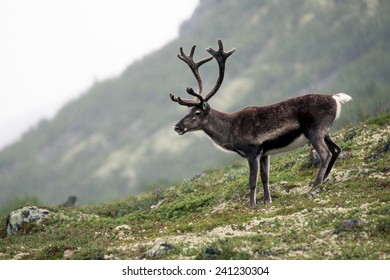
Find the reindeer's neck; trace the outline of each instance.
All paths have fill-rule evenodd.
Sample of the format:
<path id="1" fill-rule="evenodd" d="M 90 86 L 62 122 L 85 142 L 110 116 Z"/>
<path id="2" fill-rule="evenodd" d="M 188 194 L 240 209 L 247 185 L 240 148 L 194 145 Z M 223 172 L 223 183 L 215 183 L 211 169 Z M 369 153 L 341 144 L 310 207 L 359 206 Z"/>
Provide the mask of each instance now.
<path id="1" fill-rule="evenodd" d="M 234 121 L 234 117 L 230 114 L 217 111 L 218 110 L 211 109 L 209 115 L 207 124 L 203 127 L 203 131 L 213 140 L 213 142 L 225 149 L 229 150 L 233 150 L 231 138 L 231 130 L 233 126 Z"/>

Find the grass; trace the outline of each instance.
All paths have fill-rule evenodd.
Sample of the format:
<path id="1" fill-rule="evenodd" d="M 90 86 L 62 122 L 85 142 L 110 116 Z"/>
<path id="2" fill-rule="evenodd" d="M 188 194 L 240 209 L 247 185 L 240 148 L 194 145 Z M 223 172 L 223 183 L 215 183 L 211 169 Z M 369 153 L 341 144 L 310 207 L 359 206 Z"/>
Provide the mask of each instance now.
<path id="1" fill-rule="evenodd" d="M 271 159 L 270 181 L 273 203 L 265 205 L 261 203 L 254 209 L 249 209 L 248 166 L 243 161 L 222 169 L 206 171 L 190 180 L 186 180 L 168 188 L 107 203 L 75 208 L 44 206 L 51 211 L 49 219 L 40 227 L 17 236 L 5 237 L 5 216 L 1 228 L 0 259 L 222 259 L 390 259 L 390 153 L 386 148 L 390 140 L 390 114 L 371 120 L 358 126 L 345 129 L 335 134 L 335 139 L 347 152 L 347 156 L 337 162 L 321 194 L 313 198 L 307 196 L 309 185 L 318 170 L 310 165 L 308 148 L 304 147 L 292 153 Z M 363 223 L 346 230 L 338 230 L 339 224 L 348 219 L 359 219 Z M 158 254 L 147 254 L 155 244 L 169 244 L 170 249 Z M 262 187 L 258 191 L 258 201 L 262 196 Z"/>

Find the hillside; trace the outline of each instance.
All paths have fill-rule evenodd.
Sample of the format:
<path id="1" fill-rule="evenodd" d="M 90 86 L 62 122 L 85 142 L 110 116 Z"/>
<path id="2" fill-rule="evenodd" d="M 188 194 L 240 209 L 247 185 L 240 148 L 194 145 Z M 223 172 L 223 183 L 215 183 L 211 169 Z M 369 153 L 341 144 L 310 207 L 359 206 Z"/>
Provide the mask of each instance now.
<path id="1" fill-rule="evenodd" d="M 290 154 L 272 159 L 270 181 L 273 204 L 258 204 L 255 209 L 250 209 L 247 183 L 248 177 L 248 168 L 244 160 L 225 168 L 206 171 L 190 180 L 185 180 L 171 187 L 136 196 L 131 196 L 114 202 L 76 208 L 42 206 L 50 211 L 48 219 L 39 226 L 26 226 L 22 229 L 24 233 L 0 239 L 0 259 L 238 259 L 390 259 L 390 114 L 338 132 L 334 138 L 345 150 L 344 158 L 337 161 L 323 192 L 314 198 L 308 197 L 309 185 L 318 169 L 311 165 L 308 146 Z M 3 238 L 6 234 L 5 218 L 0 232 Z M 259 197 L 263 194 L 260 188 Z"/>
<path id="2" fill-rule="evenodd" d="M 203 134 L 194 134 L 178 137 L 171 127 L 184 115 L 186 109 L 170 101 L 169 92 L 185 97 L 186 86 L 194 86 L 195 81 L 187 66 L 176 58 L 181 45 L 188 51 L 193 44 L 197 44 L 196 58 L 202 58 L 206 55 L 205 48 L 211 45 L 216 48 L 218 38 L 223 38 L 226 49 L 235 47 L 236 51 L 228 60 L 225 81 L 217 95 L 210 101 L 210 105 L 220 110 L 233 111 L 248 105 L 265 105 L 288 97 L 311 92 L 335 93 L 346 92 L 355 99 L 343 109 L 342 115 L 337 124 L 338 128 L 389 111 L 390 73 L 390 1 L 315 1 L 307 0 L 293 1 L 253 0 L 235 1 L 231 0 L 221 1 L 201 1 L 191 19 L 181 25 L 179 37 L 162 48 L 131 65 L 120 76 L 97 83 L 75 100 L 66 105 L 52 120 L 43 120 L 17 142 L 0 152 L 0 209 L 27 195 L 30 199 L 44 203 L 62 204 L 70 194 L 77 196 L 80 204 L 98 201 L 107 201 L 133 193 L 139 193 L 169 185 L 182 179 L 191 177 L 209 168 L 222 166 L 237 160 L 237 156 L 220 153 Z M 214 84 L 217 74 L 216 63 L 208 63 L 202 70 L 206 92 Z"/>

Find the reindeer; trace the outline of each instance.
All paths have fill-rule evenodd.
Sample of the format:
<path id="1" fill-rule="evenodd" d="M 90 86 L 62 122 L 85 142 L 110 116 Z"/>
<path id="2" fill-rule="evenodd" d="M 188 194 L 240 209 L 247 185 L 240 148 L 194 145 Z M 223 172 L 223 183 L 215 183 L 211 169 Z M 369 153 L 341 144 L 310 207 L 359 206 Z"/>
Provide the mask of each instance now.
<path id="1" fill-rule="evenodd" d="M 332 95 L 316 94 L 309 94 L 295 97 L 267 106 L 251 106 L 234 113 L 224 113 L 211 108 L 208 102 L 218 91 L 224 79 L 225 65 L 227 58 L 234 53 L 235 49 L 225 52 L 223 48 L 223 41 L 218 39 L 219 50 L 215 50 L 210 47 L 205 50 L 212 55 L 195 63 L 193 56 L 197 45 L 192 46 L 189 56 L 185 54 L 182 47 L 178 58 L 185 62 L 190 68 L 197 81 L 198 87 L 198 93 L 188 86 L 186 92 L 195 98 L 191 99 L 183 98 L 170 94 L 171 100 L 185 106 L 192 107 L 189 113 L 174 126 L 174 130 L 180 135 L 190 132 L 202 130 L 211 138 L 213 142 L 225 150 L 234 152 L 247 159 L 249 166 L 250 208 L 256 206 L 256 191 L 259 171 L 264 190 L 264 203 L 272 203 L 269 187 L 269 156 L 280 153 L 289 151 L 310 143 L 319 155 L 321 162 L 318 172 L 312 184 L 310 194 L 314 195 L 320 192 L 320 184 L 324 183 L 341 151 L 340 147 L 333 141 L 329 133 L 332 124 L 340 117 L 341 105 L 352 99 L 349 95 L 342 93 Z M 202 80 L 199 73 L 199 67 L 213 59 L 217 61 L 219 68 L 219 76 L 214 87 L 207 95 L 203 96 Z"/>

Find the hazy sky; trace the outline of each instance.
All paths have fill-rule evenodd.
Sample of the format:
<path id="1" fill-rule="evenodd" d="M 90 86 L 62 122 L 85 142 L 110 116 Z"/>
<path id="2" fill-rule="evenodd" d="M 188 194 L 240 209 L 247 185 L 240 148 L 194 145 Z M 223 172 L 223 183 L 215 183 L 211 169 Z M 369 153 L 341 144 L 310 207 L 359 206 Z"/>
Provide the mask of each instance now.
<path id="1" fill-rule="evenodd" d="M 142 0 L 138 1 L 130 0 L 0 0 L 0 148 L 14 140 L 23 132 L 43 118 L 51 118 L 68 101 L 86 91 L 95 81 L 118 75 L 135 60 L 159 48 L 177 36 L 180 24 L 191 16 L 199 0 Z"/>

